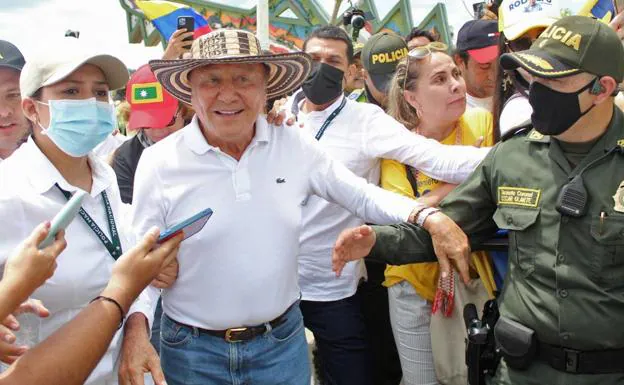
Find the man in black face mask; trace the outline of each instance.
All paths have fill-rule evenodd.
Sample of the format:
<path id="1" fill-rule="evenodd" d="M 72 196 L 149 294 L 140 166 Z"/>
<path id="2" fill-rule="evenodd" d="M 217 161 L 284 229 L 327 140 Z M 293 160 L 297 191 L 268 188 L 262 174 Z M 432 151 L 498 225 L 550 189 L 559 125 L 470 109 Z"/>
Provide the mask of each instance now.
<path id="1" fill-rule="evenodd" d="M 468 280 L 468 240 L 478 242 L 501 228 L 509 230 L 509 270 L 499 302 L 501 317 L 493 330 L 503 358 L 490 384 L 624 384 L 624 329 L 615 326 L 624 323 L 624 137 L 624 114 L 614 106 L 614 94 L 624 78 L 624 49 L 616 33 L 599 20 L 572 15 L 557 21 L 536 40 L 529 50 L 503 55 L 500 62 L 505 69 L 523 68 L 534 76 L 529 95 L 533 109 L 532 125 L 495 147 L 471 177 L 447 196 L 440 206 L 442 211 L 429 216 L 421 227 L 410 225 L 360 227 L 342 232 L 334 254 L 334 268 L 338 271 L 345 262 L 364 257 L 381 258 L 394 265 L 435 260 L 434 248 L 444 275 L 450 272 L 449 260 L 455 260 L 464 279 Z"/>
<path id="2" fill-rule="evenodd" d="M 342 162 L 357 175 L 375 184 L 379 184 L 380 158 L 394 159 L 404 164 L 408 164 L 438 179 L 453 183 L 461 182 L 468 176 L 488 150 L 461 146 L 446 146 L 410 132 L 375 105 L 348 100 L 343 93 L 344 74 L 352 60 L 353 48 L 351 40 L 341 28 L 327 25 L 312 32 L 304 44 L 304 51 L 312 57 L 314 63 L 312 72 L 299 91 L 287 102 L 285 108 L 297 117 L 296 129 L 301 129 L 314 138 L 336 159 Z M 325 384 L 382 385 L 371 376 L 372 363 L 365 324 L 361 311 L 362 299 L 357 287 L 364 274 L 363 263 L 350 264 L 341 278 L 337 279 L 331 269 L 331 251 L 337 236 L 345 228 L 362 224 L 364 221 L 335 205 L 313 195 L 303 203 L 299 261 L 299 282 L 302 293 L 301 309 L 306 327 L 314 333 L 321 365 L 321 377 Z M 375 334 L 377 330 L 370 330 L 367 334 Z"/>

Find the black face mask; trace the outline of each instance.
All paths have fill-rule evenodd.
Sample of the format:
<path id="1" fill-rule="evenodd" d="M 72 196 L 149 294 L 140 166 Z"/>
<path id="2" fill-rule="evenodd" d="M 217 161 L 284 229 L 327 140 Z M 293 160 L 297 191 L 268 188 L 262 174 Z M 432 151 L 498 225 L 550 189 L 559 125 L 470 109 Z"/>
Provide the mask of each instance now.
<path id="1" fill-rule="evenodd" d="M 594 105 L 581 113 L 578 95 L 593 86 L 595 79 L 588 84 L 577 91 L 569 93 L 564 93 L 553 90 L 537 82 L 533 82 L 530 88 L 529 95 L 529 102 L 533 109 L 531 120 L 534 128 L 540 133 L 544 135 L 557 135 L 561 134 L 567 130 L 583 116 L 592 110 Z"/>
<path id="2" fill-rule="evenodd" d="M 342 81 L 345 73 L 339 69 L 324 63 L 314 62 L 312 66 L 312 71 L 304 82 L 302 86 L 303 91 L 307 99 L 315 105 L 322 105 L 330 102 L 339 96 L 343 91 Z"/>

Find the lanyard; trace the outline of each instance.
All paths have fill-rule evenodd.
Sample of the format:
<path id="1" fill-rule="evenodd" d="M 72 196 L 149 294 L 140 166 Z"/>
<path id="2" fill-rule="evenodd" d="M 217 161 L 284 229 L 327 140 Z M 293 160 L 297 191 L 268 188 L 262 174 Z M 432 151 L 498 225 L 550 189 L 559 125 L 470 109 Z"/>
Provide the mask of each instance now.
<path id="1" fill-rule="evenodd" d="M 117 230 L 113 213 L 112 208 L 108 199 L 105 191 L 102 191 L 102 198 L 107 216 L 109 229 L 111 234 L 112 240 L 109 240 L 105 233 L 100 228 L 87 212 L 81 207 L 79 211 L 79 214 L 85 222 L 106 248 L 111 256 L 116 260 L 122 255 L 122 251 L 120 239 Z M 63 190 L 57 183 L 56 186 L 68 200 L 71 198 L 71 194 L 67 191 Z"/>
<path id="2" fill-rule="evenodd" d="M 324 133 L 327 128 L 344 107 L 346 103 L 346 97 L 345 99 L 344 95 L 341 103 L 340 106 L 333 111 L 320 128 L 315 137 L 316 140 L 320 140 Z"/>

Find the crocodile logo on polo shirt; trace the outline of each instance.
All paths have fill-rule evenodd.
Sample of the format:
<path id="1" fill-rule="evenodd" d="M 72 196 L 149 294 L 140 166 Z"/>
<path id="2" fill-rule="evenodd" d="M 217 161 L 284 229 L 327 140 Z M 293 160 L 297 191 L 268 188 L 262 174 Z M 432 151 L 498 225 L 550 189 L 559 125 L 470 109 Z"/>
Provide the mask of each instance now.
<path id="1" fill-rule="evenodd" d="M 277 184 L 282 184 L 286 182 L 285 178 L 277 178 L 276 181 Z"/>

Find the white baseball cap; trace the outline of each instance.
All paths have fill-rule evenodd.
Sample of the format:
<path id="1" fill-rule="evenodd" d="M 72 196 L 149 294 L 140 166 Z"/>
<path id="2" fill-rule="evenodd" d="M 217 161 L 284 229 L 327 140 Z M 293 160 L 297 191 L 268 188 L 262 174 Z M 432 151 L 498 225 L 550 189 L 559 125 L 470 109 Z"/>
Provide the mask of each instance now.
<path id="1" fill-rule="evenodd" d="M 29 57 L 21 72 L 20 79 L 20 90 L 23 98 L 34 95 L 41 87 L 52 85 L 61 81 L 73 73 L 84 64 L 92 64 L 101 69 L 111 90 L 119 89 L 124 87 L 129 78 L 129 71 L 122 61 L 111 55 L 94 53 L 87 44 L 74 37 L 65 37 L 41 46 L 47 47 L 43 51 Z"/>
<path id="2" fill-rule="evenodd" d="M 534 0 L 532 5 L 532 0 L 503 0 L 499 8 L 498 14 L 499 18 L 499 32 L 502 32 L 507 40 L 515 40 L 528 31 L 535 28 L 546 28 L 556 21 L 561 17 L 561 8 L 558 0 Z"/>

